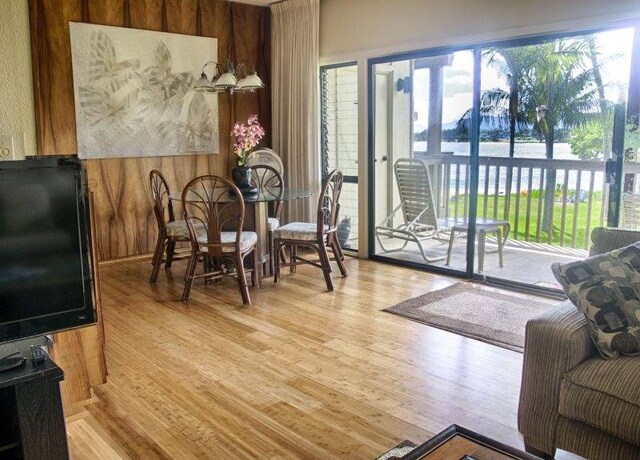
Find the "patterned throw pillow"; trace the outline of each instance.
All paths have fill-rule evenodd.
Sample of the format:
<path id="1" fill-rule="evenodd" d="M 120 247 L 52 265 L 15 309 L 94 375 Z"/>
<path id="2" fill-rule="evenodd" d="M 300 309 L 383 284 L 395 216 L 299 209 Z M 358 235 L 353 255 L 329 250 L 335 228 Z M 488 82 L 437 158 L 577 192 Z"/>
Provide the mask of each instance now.
<path id="1" fill-rule="evenodd" d="M 569 298 L 585 315 L 589 332 L 600 354 L 605 358 L 615 358 L 621 355 L 640 355 L 640 242 L 605 254 L 588 258 L 584 260 L 565 264 L 556 263 L 552 265 L 553 273 Z"/>

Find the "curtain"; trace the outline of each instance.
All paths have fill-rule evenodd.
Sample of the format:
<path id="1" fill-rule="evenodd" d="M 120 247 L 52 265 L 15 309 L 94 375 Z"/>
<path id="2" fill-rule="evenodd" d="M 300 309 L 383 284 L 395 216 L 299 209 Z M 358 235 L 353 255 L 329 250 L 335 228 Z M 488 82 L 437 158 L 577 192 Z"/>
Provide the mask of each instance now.
<path id="1" fill-rule="evenodd" d="M 271 5 L 272 17 L 272 114 L 273 148 L 283 159 L 285 186 L 293 188 L 310 189 L 314 195 L 308 199 L 284 202 L 284 218 L 287 222 L 296 221 L 314 222 L 316 218 L 316 206 L 319 187 L 318 121 L 319 63 L 319 0 L 287 0 Z"/>

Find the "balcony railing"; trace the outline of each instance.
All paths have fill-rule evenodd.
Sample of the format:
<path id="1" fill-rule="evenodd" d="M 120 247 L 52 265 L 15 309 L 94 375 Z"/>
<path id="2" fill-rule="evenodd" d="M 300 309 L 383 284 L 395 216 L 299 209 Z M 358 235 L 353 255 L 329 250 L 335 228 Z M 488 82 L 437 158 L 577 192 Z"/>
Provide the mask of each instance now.
<path id="1" fill-rule="evenodd" d="M 605 223 L 608 200 L 604 179 L 604 161 L 488 157 L 480 157 L 480 170 L 478 186 L 478 216 L 510 221 L 512 230 L 511 239 L 550 244 L 557 246 L 588 249 L 590 229 Z M 468 214 L 469 196 L 469 157 L 450 154 L 428 155 L 416 152 L 416 156 L 431 166 L 431 177 L 440 217 L 464 216 Z M 548 180 L 555 178 L 552 190 L 554 194 L 553 206 L 548 209 L 548 216 L 544 216 L 546 185 Z M 625 173 L 640 174 L 640 164 L 625 164 Z M 542 226 L 545 219 L 551 223 L 550 232 Z"/>

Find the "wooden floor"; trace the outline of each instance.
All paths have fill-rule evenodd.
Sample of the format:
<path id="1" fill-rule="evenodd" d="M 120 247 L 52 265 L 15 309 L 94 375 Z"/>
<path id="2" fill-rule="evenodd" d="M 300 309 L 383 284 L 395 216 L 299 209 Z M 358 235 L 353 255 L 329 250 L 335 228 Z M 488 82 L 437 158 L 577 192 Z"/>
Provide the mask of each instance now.
<path id="1" fill-rule="evenodd" d="M 420 443 L 454 422 L 521 449 L 522 441 L 515 427 L 522 358 L 521 354 L 455 335 L 379 311 L 402 300 L 453 284 L 453 279 L 378 263 L 347 258 L 348 279 L 336 278 L 336 292 L 326 293 L 321 272 L 313 267 L 301 267 L 296 275 L 285 275 L 279 286 L 266 279 L 262 288 L 251 290 L 253 306 L 242 309 L 238 290 L 232 278 L 209 287 L 197 282 L 189 306 L 181 302 L 183 264 L 174 264 L 173 273 L 161 272 L 157 285 L 148 285 L 149 259 L 141 259 L 102 264 L 101 268 L 109 381 L 97 389 L 95 402 L 87 406 L 87 412 L 67 420 L 70 450 L 74 459 L 165 458 L 353 458 L 372 459 L 405 439 Z"/>

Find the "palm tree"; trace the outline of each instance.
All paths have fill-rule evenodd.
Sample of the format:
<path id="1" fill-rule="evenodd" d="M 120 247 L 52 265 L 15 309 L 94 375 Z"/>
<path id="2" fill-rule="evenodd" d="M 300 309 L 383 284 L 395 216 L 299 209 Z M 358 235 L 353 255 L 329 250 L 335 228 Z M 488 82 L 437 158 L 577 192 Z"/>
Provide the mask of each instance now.
<path id="1" fill-rule="evenodd" d="M 594 81 L 598 91 L 598 100 L 600 108 L 600 114 L 603 127 L 602 150 L 605 161 L 609 159 L 611 154 L 611 138 L 613 127 L 612 123 L 613 115 L 613 108 L 606 98 L 605 91 L 605 87 L 600 69 L 599 56 L 600 55 L 595 38 L 592 36 L 586 38 L 589 51 L 589 57 L 591 65 L 594 70 Z M 607 122 L 611 119 L 611 123 Z"/>
<path id="2" fill-rule="evenodd" d="M 491 47 L 483 51 L 483 57 L 486 63 L 495 68 L 499 76 L 507 81 L 508 91 L 501 88 L 493 88 L 482 92 L 480 108 L 481 121 L 487 123 L 497 123 L 501 126 L 509 125 L 509 157 L 514 157 L 516 131 L 526 125 L 527 121 L 520 107 L 520 93 L 525 74 L 533 62 L 529 55 L 528 47 L 512 48 Z M 458 121 L 457 128 L 461 133 L 468 133 L 472 109 L 468 109 Z"/>
<path id="3" fill-rule="evenodd" d="M 591 37 L 577 39 L 560 39 L 537 45 L 509 48 L 491 47 L 483 53 L 487 63 L 495 68 L 506 81 L 508 90 L 497 88 L 484 91 L 481 96 L 480 112 L 482 121 L 501 122 L 509 125 L 509 156 L 514 157 L 516 132 L 519 127 L 531 126 L 545 143 L 545 156 L 549 159 L 553 158 L 557 127 L 570 128 L 582 125 L 595 116 L 602 95 L 598 91 L 602 84 L 598 79 L 599 67 L 594 56 L 594 43 Z M 554 169 L 548 169 L 546 176 L 545 199 L 542 228 L 549 233 L 554 229 L 550 220 L 553 207 L 556 176 Z M 508 218 L 511 183 L 511 171 L 507 171 L 507 176 L 505 208 L 505 218 Z M 462 131 L 468 130 L 471 108 L 458 120 L 458 129 Z"/>
<path id="4" fill-rule="evenodd" d="M 536 58 L 534 63 L 525 75 L 522 88 L 522 103 L 526 117 L 545 142 L 546 159 L 553 159 L 557 127 L 570 128 L 583 125 L 597 113 L 599 101 L 596 80 L 596 69 L 592 65 L 589 41 L 584 39 L 560 39 L 535 46 L 534 54 Z M 549 233 L 554 229 L 550 218 L 553 208 L 556 177 L 555 169 L 547 169 L 544 208 L 542 228 Z"/>
<path id="5" fill-rule="evenodd" d="M 531 64 L 531 52 L 530 47 L 506 48 L 493 47 L 483 51 L 483 59 L 497 71 L 498 76 L 506 79 L 508 91 L 497 88 L 485 91 L 482 96 L 484 106 L 501 108 L 502 115 L 497 120 L 507 120 L 509 127 L 509 157 L 514 157 L 515 149 L 515 140 L 516 130 L 527 122 L 520 112 L 520 96 L 524 79 Z"/>
<path id="6" fill-rule="evenodd" d="M 530 52 L 528 47 L 508 48 L 491 47 L 483 52 L 483 57 L 487 63 L 495 69 L 498 75 L 507 81 L 508 91 L 498 88 L 488 90 L 483 92 L 481 105 L 486 107 L 483 111 L 488 112 L 488 107 L 502 108 L 493 114 L 495 120 L 508 122 L 509 129 L 509 157 L 513 158 L 515 154 L 515 145 L 516 129 L 526 125 L 526 120 L 520 109 L 520 95 L 524 78 L 530 65 Z M 505 188 L 505 199 L 504 218 L 508 221 L 510 210 L 510 201 L 513 176 L 513 168 L 507 168 Z"/>

